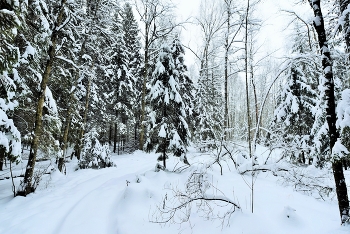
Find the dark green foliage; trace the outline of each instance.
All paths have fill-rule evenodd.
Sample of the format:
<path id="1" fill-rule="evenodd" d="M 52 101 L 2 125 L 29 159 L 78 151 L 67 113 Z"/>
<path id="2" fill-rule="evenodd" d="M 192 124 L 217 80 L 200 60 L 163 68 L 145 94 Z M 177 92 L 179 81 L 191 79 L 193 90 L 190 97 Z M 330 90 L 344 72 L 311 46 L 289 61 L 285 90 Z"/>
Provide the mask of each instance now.
<path id="1" fill-rule="evenodd" d="M 186 158 L 187 148 L 191 135 L 188 123 L 187 122 L 192 114 L 192 99 L 193 85 L 191 79 L 186 75 L 187 69 L 184 63 L 184 51 L 180 42 L 177 37 L 170 48 L 164 44 L 159 53 L 157 62 L 151 80 L 151 90 L 149 96 L 152 109 L 150 116 L 150 126 L 148 138 L 146 142 L 146 149 L 149 150 L 155 149 L 157 153 L 162 153 L 158 159 L 163 162 L 163 166 L 166 167 L 165 159 L 168 157 L 168 153 L 172 153 L 176 156 L 181 158 L 183 161 L 188 163 Z"/>
<path id="2" fill-rule="evenodd" d="M 99 136 L 95 129 L 92 129 L 91 131 L 86 134 L 85 134 L 84 138 L 83 143 L 84 146 L 82 150 L 81 159 L 78 164 L 80 169 L 90 168 L 97 169 L 114 166 L 114 164 L 110 157 L 110 152 L 108 144 L 101 145 L 98 139 Z"/>

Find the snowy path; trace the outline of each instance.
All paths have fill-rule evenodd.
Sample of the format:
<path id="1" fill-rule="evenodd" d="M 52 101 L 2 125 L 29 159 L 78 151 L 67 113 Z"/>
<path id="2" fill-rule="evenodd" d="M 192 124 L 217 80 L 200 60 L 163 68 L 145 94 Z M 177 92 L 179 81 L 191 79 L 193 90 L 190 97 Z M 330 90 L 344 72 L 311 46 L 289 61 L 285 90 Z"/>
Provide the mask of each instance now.
<path id="1" fill-rule="evenodd" d="M 39 191 L 25 198 L 21 197 L 17 197 L 0 209 L 0 214 L 1 220 L 0 233 L 109 233 L 109 226 L 113 227 L 115 224 L 108 224 L 117 200 L 126 185 L 126 180 L 133 180 L 138 172 L 143 172 L 154 167 L 155 161 L 149 159 L 149 154 L 144 157 L 126 156 L 117 157 L 118 167 L 101 170 L 82 170 L 69 173 L 66 178 L 58 173 L 53 175 L 55 181 L 51 181 L 54 187 L 51 187 L 46 190 Z M 10 213 L 16 212 L 15 219 Z M 79 232 L 73 232 L 74 229 Z"/>
<path id="2" fill-rule="evenodd" d="M 52 175 L 50 183 L 37 190 L 37 192 L 26 197 L 11 198 L 11 188 L 9 180 L 5 181 L 0 185 L 0 189 L 5 189 L 0 195 L 7 193 L 6 197 L 0 197 L 0 234 L 20 234 L 24 233 L 35 234 L 139 234 L 165 234 L 187 233 L 210 234 L 216 233 L 259 234 L 341 234 L 350 233 L 350 227 L 340 227 L 336 201 L 324 202 L 295 192 L 289 187 L 283 187 L 276 182 L 276 178 L 269 173 L 261 173 L 258 177 L 255 188 L 255 214 L 250 214 L 250 191 L 241 176 L 224 166 L 224 175 L 220 177 L 219 168 L 215 166 L 207 172 L 213 176 L 213 182 L 229 197 L 241 204 L 242 210 L 233 214 L 230 220 L 230 226 L 221 227 L 220 220 L 204 220 L 193 206 L 191 223 L 158 225 L 149 221 L 155 218 L 154 211 L 166 193 L 170 196 L 169 190 L 163 188 L 171 186 L 182 186 L 187 180 L 190 172 L 179 174 L 153 171 L 157 155 L 138 152 L 133 155 L 114 156 L 113 160 L 117 163 L 118 167 L 99 170 L 82 170 L 74 171 L 74 161 L 68 165 L 67 177 L 55 171 Z M 209 157 L 191 157 L 190 161 L 196 166 L 195 161 L 208 161 Z M 172 170 L 178 159 L 170 158 L 168 164 Z M 291 211 L 290 219 L 285 215 Z M 226 207 L 221 207 L 224 212 Z"/>

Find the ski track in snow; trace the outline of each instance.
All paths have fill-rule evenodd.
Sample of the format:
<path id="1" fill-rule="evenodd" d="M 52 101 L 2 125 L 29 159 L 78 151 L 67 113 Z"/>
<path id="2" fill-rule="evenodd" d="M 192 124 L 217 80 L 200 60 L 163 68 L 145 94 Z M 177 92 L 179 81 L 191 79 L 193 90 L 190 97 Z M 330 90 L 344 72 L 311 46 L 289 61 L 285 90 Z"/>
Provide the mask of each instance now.
<path id="1" fill-rule="evenodd" d="M 29 195 L 25 198 L 19 196 L 9 203 L 0 211 L 0 215 L 3 224 L 0 227 L 0 233 L 71 233 L 73 227 L 77 227 L 80 233 L 108 233 L 108 229 L 103 231 L 103 225 L 98 225 L 98 220 L 106 222 L 109 218 L 105 211 L 109 211 L 108 205 L 115 203 L 119 195 L 125 188 L 126 184 L 126 180 L 131 180 L 135 178 L 135 174 L 154 167 L 156 161 L 144 160 L 140 157 L 133 158 L 133 156 L 122 156 L 115 159 L 116 163 L 121 165 L 116 168 L 109 168 L 102 170 L 92 170 L 94 169 L 83 170 L 71 173 L 65 178 L 61 182 L 57 183 L 52 191 L 39 191 L 34 194 Z M 12 210 L 12 206 L 16 205 L 14 200 L 20 200 L 18 205 L 23 211 L 18 214 L 15 220 L 6 217 L 6 213 Z M 43 223 L 45 227 L 38 225 L 31 225 L 36 222 Z M 35 204 L 40 204 L 40 209 L 33 209 Z M 87 178 L 77 175 L 79 174 L 86 174 Z M 90 170 L 92 173 L 85 173 Z M 140 162 L 141 167 L 136 162 Z M 104 202 L 97 202 L 102 200 Z"/>
<path id="2" fill-rule="evenodd" d="M 207 172 L 214 177 L 212 182 L 216 185 L 231 199 L 240 204 L 242 211 L 235 212 L 230 219 L 230 226 L 221 227 L 221 222 L 217 220 L 207 220 L 195 211 L 195 204 L 192 208 L 191 223 L 158 225 L 149 221 L 155 218 L 154 212 L 166 193 L 172 195 L 165 187 L 177 186 L 181 189 L 188 177 L 190 171 L 179 174 L 166 172 L 153 172 L 157 156 L 153 154 L 147 154 L 139 151 L 132 155 L 112 156 L 118 167 L 96 170 L 90 169 L 74 171 L 75 161 L 70 162 L 67 166 L 69 173 L 65 176 L 58 172 L 54 172 L 49 186 L 39 189 L 33 194 L 23 197 L 10 198 L 11 192 L 10 180 L 5 180 L 6 186 L 0 184 L 1 188 L 5 188 L 6 196 L 0 200 L 0 234 L 20 234 L 24 233 L 33 234 L 71 234 L 136 234 L 140 233 L 161 234 L 189 233 L 208 234 L 218 233 L 270 234 L 341 234 L 350 233 L 350 227 L 340 227 L 336 201 L 323 202 L 296 192 L 290 187 L 283 187 L 276 182 L 276 178 L 267 172 L 259 174 L 255 187 L 255 214 L 250 213 L 250 192 L 240 175 L 224 166 L 224 174 L 220 177 L 219 168 L 216 164 Z M 192 153 L 190 159 L 193 165 L 190 169 L 195 169 L 199 167 L 198 161 L 207 162 L 212 159 L 207 155 L 200 157 Z M 168 167 L 171 171 L 179 160 L 171 156 L 168 162 Z M 226 211 L 226 207 L 215 207 L 221 211 Z M 245 176 L 248 181 L 250 176 Z M 138 177 L 140 181 L 136 183 Z"/>

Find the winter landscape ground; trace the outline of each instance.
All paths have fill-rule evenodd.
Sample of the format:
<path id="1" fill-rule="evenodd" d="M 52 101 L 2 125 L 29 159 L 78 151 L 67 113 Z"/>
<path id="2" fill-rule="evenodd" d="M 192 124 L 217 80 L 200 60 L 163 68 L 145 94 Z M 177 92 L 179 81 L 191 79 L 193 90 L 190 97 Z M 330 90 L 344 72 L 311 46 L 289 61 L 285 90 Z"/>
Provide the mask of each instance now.
<path id="1" fill-rule="evenodd" d="M 220 175 L 220 168 L 218 164 L 212 164 L 215 155 L 209 152 L 203 153 L 192 147 L 188 155 L 191 166 L 185 169 L 175 156 L 168 160 L 168 171 L 155 172 L 157 154 L 147 154 L 141 151 L 137 151 L 130 155 L 119 155 L 113 154 L 113 159 L 117 166 L 99 170 L 89 169 L 77 170 L 77 160 L 70 161 L 66 165 L 66 176 L 56 170 L 49 174 L 44 175 L 36 192 L 25 197 L 13 197 L 11 189 L 11 179 L 0 180 L 0 233 L 102 233 L 134 234 L 141 233 L 191 233 L 210 234 L 214 233 L 275 234 L 293 233 L 341 234 L 350 233 L 350 227 L 340 225 L 336 195 L 317 200 L 317 196 L 309 196 L 297 191 L 278 174 L 267 171 L 259 173 L 255 182 L 254 191 L 254 214 L 251 213 L 250 196 L 251 192 L 247 184 L 251 179 L 250 175 L 242 176 L 230 160 L 222 160 L 223 175 Z M 180 223 L 186 216 L 184 210 L 177 212 L 172 222 L 161 224 L 154 223 L 161 220 L 167 216 L 160 213 L 158 207 L 175 207 L 179 202 L 172 199 L 174 195 L 173 191 L 184 192 L 191 173 L 205 171 L 204 176 L 207 180 L 207 189 L 205 193 L 207 197 L 225 197 L 241 207 L 224 219 L 214 217 L 223 216 L 232 207 L 219 202 L 210 202 L 208 207 L 199 206 L 199 201 L 191 203 L 190 216 L 189 222 Z M 257 152 L 261 162 L 265 161 L 268 154 L 267 148 L 258 147 Z M 23 173 L 26 162 L 25 160 L 14 169 L 14 175 Z M 50 161 L 42 161 L 38 167 L 50 171 Z M 278 158 L 278 152 L 274 152 L 270 158 Z M 304 170 L 316 170 L 312 165 Z M 15 181 L 17 188 L 20 179 L 16 177 Z M 346 178 L 350 179 L 350 173 L 346 172 Z M 212 208 L 212 213 L 208 215 L 208 208 Z M 241 159 L 236 158 L 237 163 Z"/>

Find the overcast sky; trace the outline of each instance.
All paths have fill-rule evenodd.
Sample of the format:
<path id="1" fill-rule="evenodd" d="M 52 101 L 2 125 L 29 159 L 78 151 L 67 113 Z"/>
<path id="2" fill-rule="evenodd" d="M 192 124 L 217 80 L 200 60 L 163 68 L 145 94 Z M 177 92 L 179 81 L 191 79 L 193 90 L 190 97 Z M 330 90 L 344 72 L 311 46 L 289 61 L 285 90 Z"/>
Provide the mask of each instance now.
<path id="1" fill-rule="evenodd" d="M 308 14 L 311 16 L 312 11 L 307 4 L 293 4 L 294 0 L 262 0 L 258 6 L 255 15 L 263 21 L 263 25 L 259 33 L 258 45 L 255 47 L 260 47 L 261 44 L 264 51 L 259 51 L 263 54 L 266 54 L 272 51 L 279 50 L 276 54 L 276 56 L 281 56 L 285 53 L 282 49 L 288 41 L 288 30 L 286 30 L 286 26 L 291 19 L 286 14 L 281 12 L 281 10 L 289 10 L 299 12 L 303 17 L 310 18 Z M 184 20 L 190 16 L 194 17 L 198 15 L 201 0 L 171 0 L 178 6 L 177 12 L 179 20 Z M 182 30 L 182 34 L 183 44 L 192 46 L 190 47 L 196 50 L 196 45 L 199 41 L 198 38 L 198 27 L 186 25 L 186 30 Z M 195 59 L 193 55 L 189 54 L 188 50 L 186 56 L 189 63 L 193 63 Z M 220 0 L 215 0 L 219 2 Z"/>

